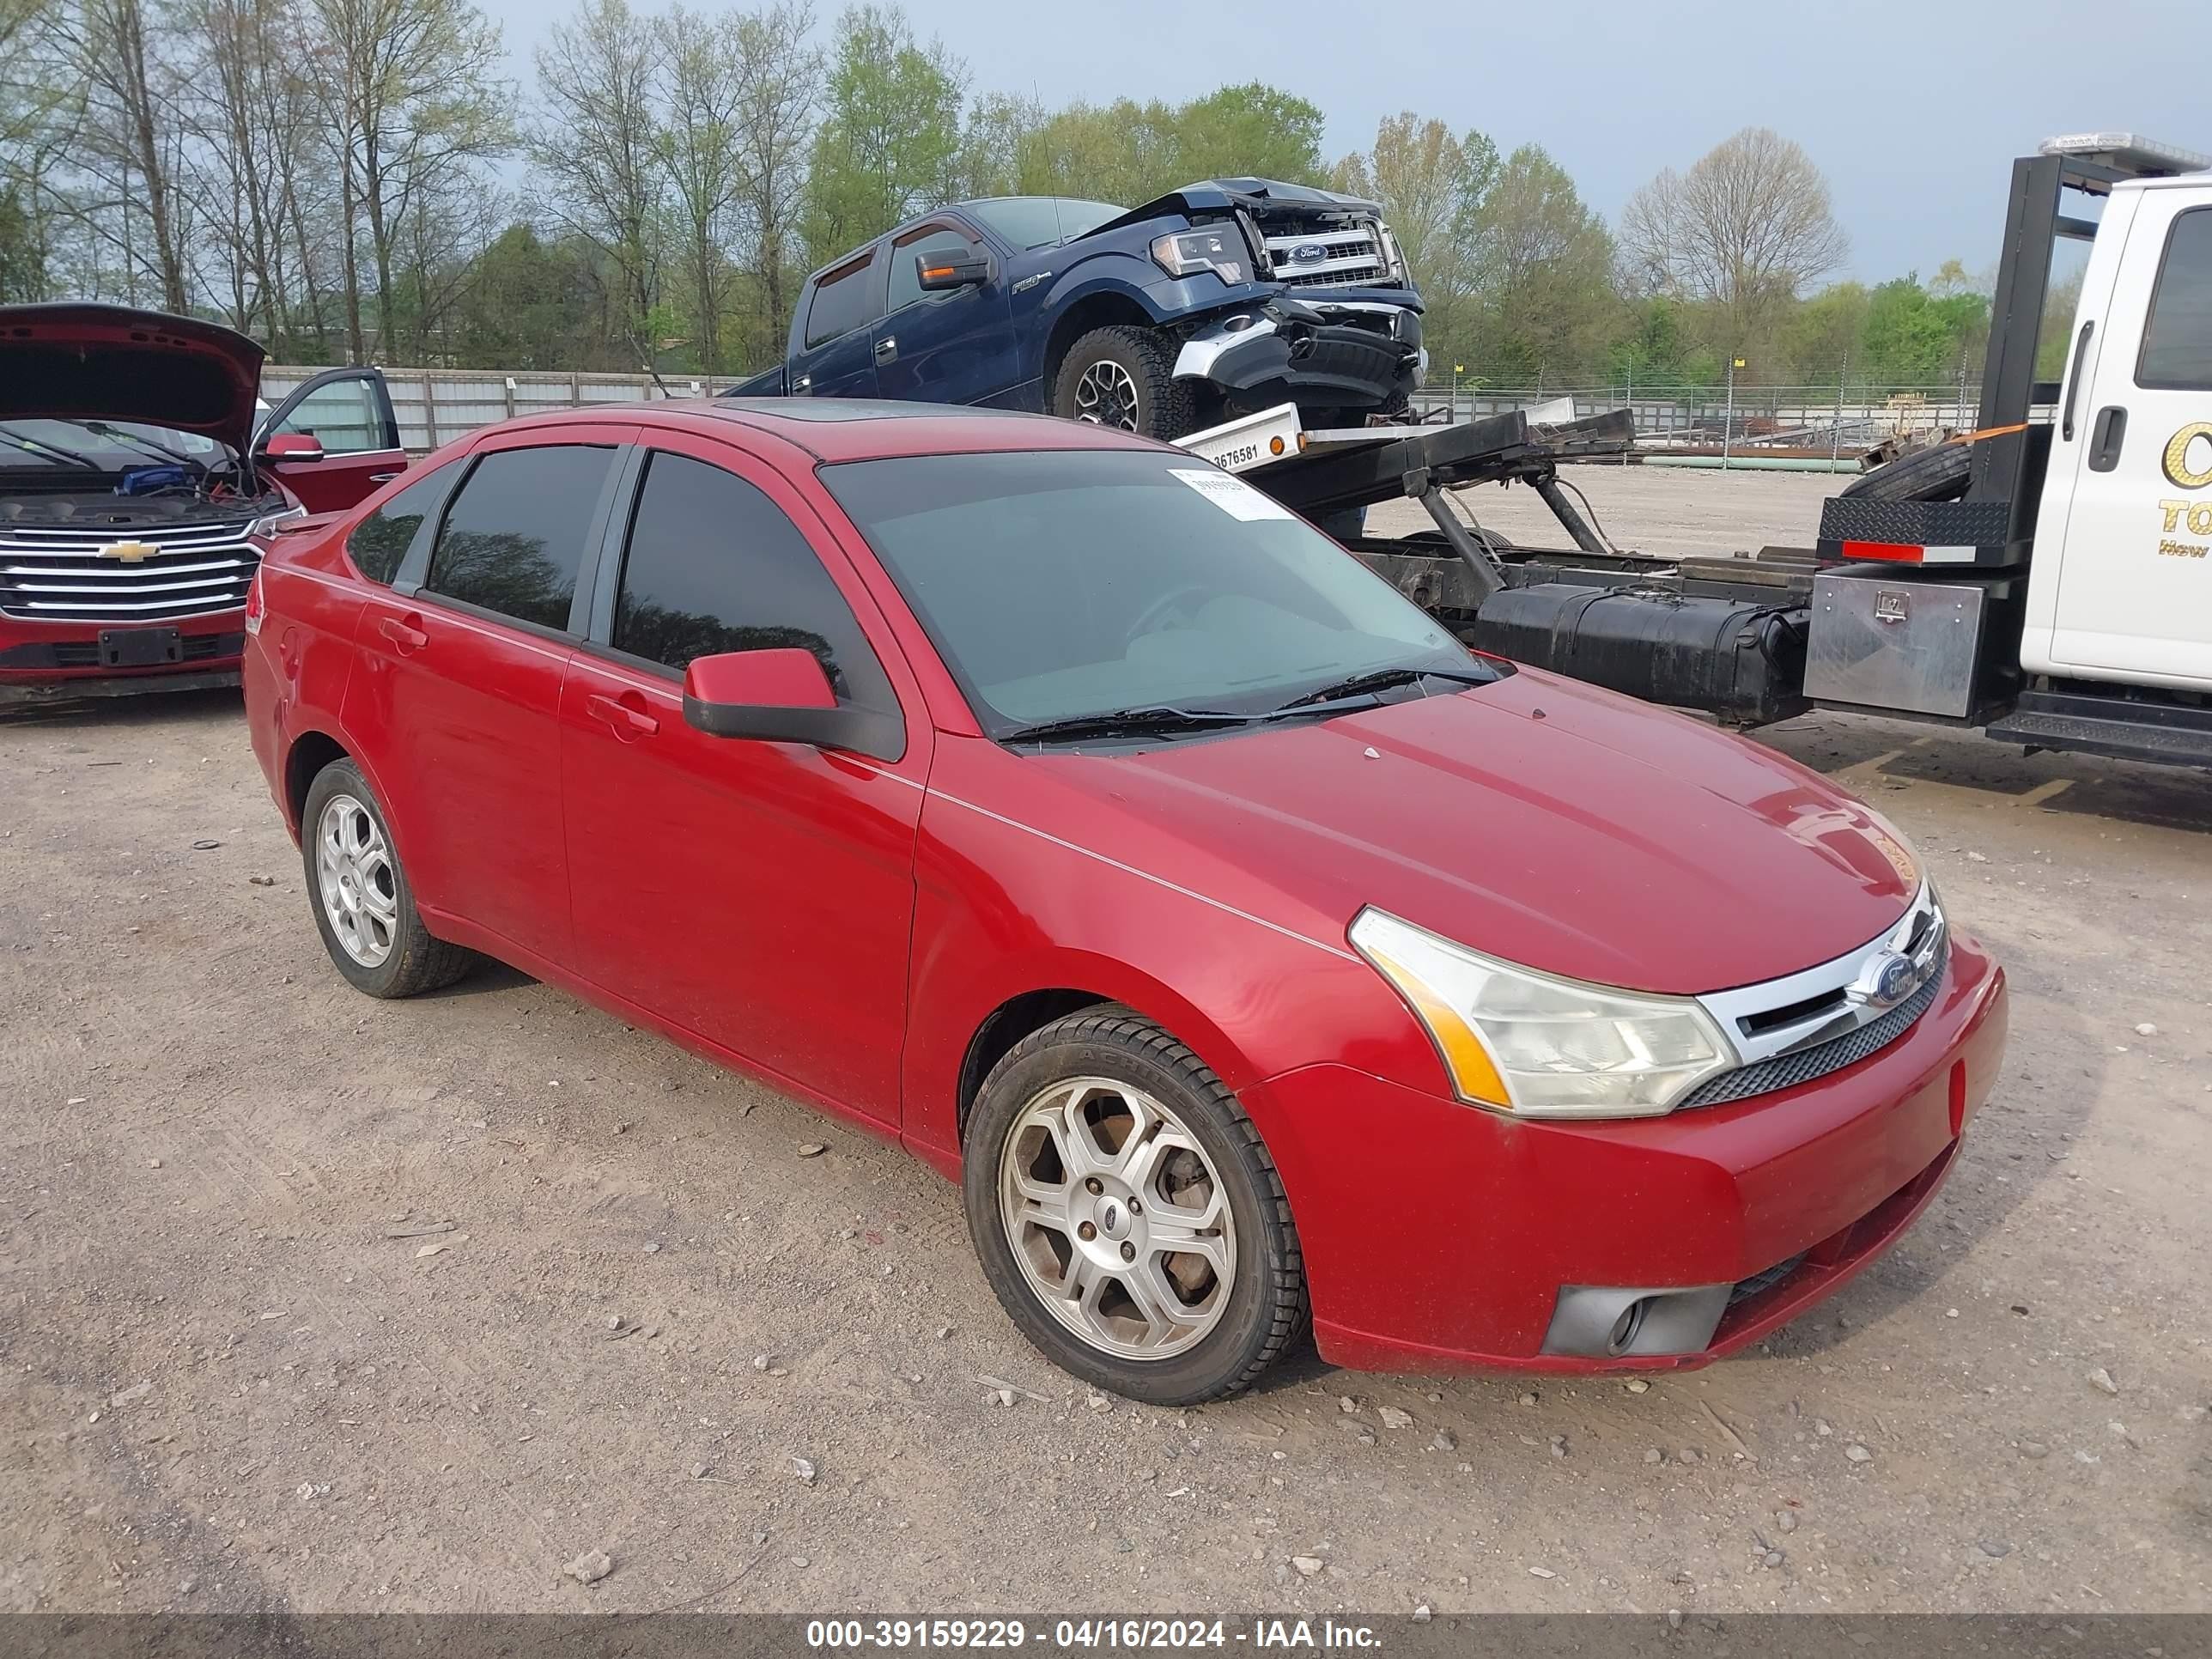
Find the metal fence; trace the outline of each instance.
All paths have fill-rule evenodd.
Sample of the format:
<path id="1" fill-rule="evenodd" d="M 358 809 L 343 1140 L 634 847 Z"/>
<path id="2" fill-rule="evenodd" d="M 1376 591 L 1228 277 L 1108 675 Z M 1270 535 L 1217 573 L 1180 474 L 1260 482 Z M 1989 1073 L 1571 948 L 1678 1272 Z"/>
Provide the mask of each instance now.
<path id="1" fill-rule="evenodd" d="M 1554 420 L 1625 408 L 1633 414 L 1640 449 L 1686 453 L 1798 455 L 1845 459 L 1891 437 L 1966 430 L 1973 423 L 1979 387 L 1960 381 L 1951 386 L 1848 395 L 1837 386 L 1739 385 L 1729 390 L 1653 392 L 1627 384 L 1568 387 L 1459 389 L 1433 383 L 1415 396 L 1416 405 L 1431 419 L 1462 420 L 1515 409 L 1541 410 Z M 646 374 L 386 368 L 385 372 L 406 449 L 419 455 L 483 425 L 526 414 L 712 394 L 736 383 L 731 377 L 664 376 L 665 390 Z M 321 368 L 273 365 L 264 369 L 263 397 L 272 404 Z"/>
<path id="2" fill-rule="evenodd" d="M 419 456 L 477 428 L 515 416 L 555 410 L 708 395 L 736 383 L 731 377 L 665 375 L 665 392 L 646 374 L 560 373 L 388 368 L 384 370 L 405 449 Z M 296 366 L 268 366 L 263 371 L 262 396 L 271 405 L 324 368 Z"/>
<path id="3" fill-rule="evenodd" d="M 1459 420 L 1512 410 L 1543 410 L 1553 420 L 1626 408 L 1633 413 L 1639 449 L 1716 454 L 1754 453 L 1846 459 L 1892 438 L 1968 430 L 1975 423 L 1979 386 L 1962 380 L 1948 386 L 1849 394 L 1838 386 L 1738 386 L 1712 390 L 1648 392 L 1627 384 L 1573 387 L 1456 389 L 1431 383 L 1414 400 L 1431 417 Z"/>

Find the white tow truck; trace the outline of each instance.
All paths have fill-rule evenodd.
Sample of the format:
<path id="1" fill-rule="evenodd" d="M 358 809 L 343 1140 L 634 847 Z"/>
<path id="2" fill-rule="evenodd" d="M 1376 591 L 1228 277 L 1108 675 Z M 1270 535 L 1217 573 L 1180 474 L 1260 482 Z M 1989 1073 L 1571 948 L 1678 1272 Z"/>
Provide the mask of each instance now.
<path id="1" fill-rule="evenodd" d="M 1749 727 L 1820 707 L 1975 727 L 2002 741 L 2173 764 L 2212 766 L 2212 160 L 2116 131 L 2057 137 L 2014 163 L 1976 431 L 1863 476 L 1826 502 L 1814 544 L 1671 561 L 1611 546 L 1569 499 L 1560 466 L 1632 451 L 1635 436 L 1626 412 L 1549 422 L 1522 410 L 1453 425 L 1304 431 L 1286 405 L 1181 441 L 1322 525 L 1474 647 Z M 1540 491 L 1573 546 L 1554 550 L 1516 546 L 1475 521 L 1459 492 L 1470 483 L 1522 481 Z M 2091 244 L 2060 383 L 2038 382 L 2035 369 L 2057 247 L 2067 240 Z M 1357 509 L 1403 495 L 1423 502 L 1436 528 L 1398 540 L 1359 534 Z"/>

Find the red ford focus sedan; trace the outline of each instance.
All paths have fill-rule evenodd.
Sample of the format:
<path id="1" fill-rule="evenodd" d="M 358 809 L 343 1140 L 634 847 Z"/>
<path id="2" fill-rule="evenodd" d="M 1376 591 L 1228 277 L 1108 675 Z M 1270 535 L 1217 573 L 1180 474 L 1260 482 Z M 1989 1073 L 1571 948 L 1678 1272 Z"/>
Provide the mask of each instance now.
<path id="1" fill-rule="evenodd" d="M 1942 1183 L 2002 1060 L 2004 979 L 1981 947 L 1952 929 L 1916 856 L 1879 817 L 1807 770 L 1738 738 L 1582 685 L 1474 655 L 1333 543 L 1256 490 L 1175 450 L 1048 418 L 886 404 L 717 401 L 509 422 L 449 447 L 343 520 L 276 536 L 249 603 L 246 696 L 253 745 L 302 854 L 315 921 L 337 970 L 370 995 L 407 996 L 495 957 L 908 1147 L 959 1183 L 982 1270 L 1012 1320 L 1057 1364 L 1097 1385 L 1164 1404 L 1200 1401 L 1248 1385 L 1310 1323 L 1324 1358 L 1369 1369 L 1646 1370 L 1704 1364 L 1760 1336 L 1853 1276 L 1906 1227 Z"/>

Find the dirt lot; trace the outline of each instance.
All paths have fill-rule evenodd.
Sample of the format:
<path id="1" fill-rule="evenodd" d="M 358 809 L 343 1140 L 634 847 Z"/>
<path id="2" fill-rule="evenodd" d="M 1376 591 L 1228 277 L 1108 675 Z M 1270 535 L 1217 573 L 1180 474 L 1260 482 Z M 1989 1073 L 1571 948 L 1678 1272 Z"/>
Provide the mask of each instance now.
<path id="1" fill-rule="evenodd" d="M 1014 1336 L 971 1261 L 954 1192 L 905 1158 L 508 971 L 487 971 L 439 998 L 386 1006 L 354 994 L 322 956 L 297 858 L 263 791 L 232 699 L 218 695 L 0 721 L 0 1609 L 2201 1609 L 2212 1604 L 2212 1301 L 2204 1271 L 2212 1131 L 2212 1025 L 2204 942 L 2212 890 L 2212 781 L 1821 716 L 1767 734 L 1777 746 L 1866 791 L 1919 842 L 1959 921 L 1996 947 L 2015 988 L 2012 1057 L 1955 1179 L 1904 1244 L 1842 1296 L 1754 1353 L 1700 1374 L 1633 1384 L 1351 1376 L 1303 1355 L 1249 1398 L 1183 1413 L 1086 1397 Z M 1677 535 L 1770 509 L 1780 537 L 1821 480 L 1584 477 L 1601 514 L 1629 522 L 1634 489 L 1674 499 Z M 561 1568 L 596 1549 L 614 1571 L 587 1589 Z M 1029 1391 L 1001 1407 L 981 1376 Z"/>

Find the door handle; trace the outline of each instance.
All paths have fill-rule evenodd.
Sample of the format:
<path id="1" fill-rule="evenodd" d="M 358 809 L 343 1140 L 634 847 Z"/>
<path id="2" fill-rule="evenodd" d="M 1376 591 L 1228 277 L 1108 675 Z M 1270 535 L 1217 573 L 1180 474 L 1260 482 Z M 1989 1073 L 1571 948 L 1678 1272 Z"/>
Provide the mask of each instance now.
<path id="1" fill-rule="evenodd" d="M 878 363 L 885 363 L 894 361 L 897 355 L 897 343 L 895 336 L 887 336 L 875 343 L 874 353 Z"/>
<path id="2" fill-rule="evenodd" d="M 2079 392 L 2081 376 L 2087 349 L 2094 333 L 2094 323 L 2093 319 L 2083 323 L 2078 336 L 2062 416 L 2062 441 L 2071 441 L 2074 436 L 2075 399 Z"/>
<path id="3" fill-rule="evenodd" d="M 2127 411 L 2124 406 L 2107 405 L 2099 412 L 2093 432 L 2092 443 L 2087 465 L 2092 471 L 2110 472 L 2116 467 L 2120 459 L 2127 422 Z"/>
<path id="4" fill-rule="evenodd" d="M 805 393 L 811 389 L 811 375 L 800 377 L 792 383 L 791 390 L 793 395 L 801 395 Z"/>
<path id="5" fill-rule="evenodd" d="M 641 710 L 631 708 L 617 698 L 593 694 L 586 700 L 586 712 L 613 728 L 616 736 L 624 741 L 656 733 L 659 728 L 659 720 Z"/>
<path id="6" fill-rule="evenodd" d="M 398 617 L 386 617 L 380 619 L 379 630 L 384 638 L 397 647 L 403 656 L 426 647 L 429 641 L 426 632 Z"/>
<path id="7" fill-rule="evenodd" d="M 398 471 L 384 471 L 369 474 L 369 478 L 371 483 L 380 484 L 390 481 L 400 476 Z"/>

